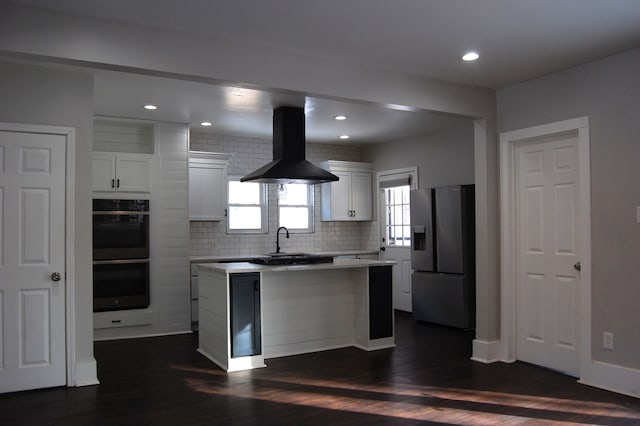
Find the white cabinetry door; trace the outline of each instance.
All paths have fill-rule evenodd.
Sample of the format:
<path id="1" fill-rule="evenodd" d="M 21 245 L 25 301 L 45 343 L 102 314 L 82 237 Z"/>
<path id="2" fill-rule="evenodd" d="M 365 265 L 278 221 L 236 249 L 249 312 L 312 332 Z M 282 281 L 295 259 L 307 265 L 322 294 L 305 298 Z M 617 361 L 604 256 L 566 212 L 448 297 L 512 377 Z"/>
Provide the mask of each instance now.
<path id="1" fill-rule="evenodd" d="M 115 181 L 116 177 L 115 174 L 116 164 L 115 155 L 112 153 L 94 152 L 93 155 L 92 169 L 93 175 L 93 191 L 107 191 L 112 192 L 115 188 Z"/>
<path id="2" fill-rule="evenodd" d="M 149 155 L 139 154 L 125 154 L 119 153 L 116 157 L 116 187 L 119 192 L 150 192 L 151 186 L 151 163 Z"/>
<path id="3" fill-rule="evenodd" d="M 93 169 L 93 190 L 100 192 L 150 192 L 151 188 L 151 155 L 147 154 L 117 153 L 107 152 L 94 152 L 92 165 Z"/>
<path id="4" fill-rule="evenodd" d="M 330 192 L 330 220 L 340 220 L 345 221 L 352 220 L 350 215 L 351 209 L 350 197 L 351 191 L 351 173 L 347 172 L 336 172 L 334 174 L 339 177 L 339 181 L 325 184 L 327 185 L 331 185 Z M 323 214 L 323 220 L 325 219 Z"/>
<path id="5" fill-rule="evenodd" d="M 351 176 L 351 207 L 353 220 L 372 220 L 372 174 L 370 173 L 353 172 Z"/>
<path id="6" fill-rule="evenodd" d="M 189 156 L 189 217 L 191 221 L 217 221 L 224 220 L 226 216 L 227 202 L 227 178 L 228 160 L 231 156 L 228 154 L 190 151 Z"/>
<path id="7" fill-rule="evenodd" d="M 322 163 L 322 167 L 339 177 L 339 181 L 322 184 L 322 221 L 359 221 L 372 220 L 372 164 L 330 160 Z"/>

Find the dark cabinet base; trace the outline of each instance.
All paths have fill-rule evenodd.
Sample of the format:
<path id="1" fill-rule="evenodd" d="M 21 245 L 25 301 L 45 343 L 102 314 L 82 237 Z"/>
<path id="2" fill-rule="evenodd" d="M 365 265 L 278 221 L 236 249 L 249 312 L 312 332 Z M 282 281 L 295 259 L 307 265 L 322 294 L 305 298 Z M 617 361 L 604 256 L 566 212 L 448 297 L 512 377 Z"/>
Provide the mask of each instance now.
<path id="1" fill-rule="evenodd" d="M 370 339 L 375 339 L 393 337 L 392 278 L 392 266 L 377 266 L 369 268 L 369 325 Z"/>

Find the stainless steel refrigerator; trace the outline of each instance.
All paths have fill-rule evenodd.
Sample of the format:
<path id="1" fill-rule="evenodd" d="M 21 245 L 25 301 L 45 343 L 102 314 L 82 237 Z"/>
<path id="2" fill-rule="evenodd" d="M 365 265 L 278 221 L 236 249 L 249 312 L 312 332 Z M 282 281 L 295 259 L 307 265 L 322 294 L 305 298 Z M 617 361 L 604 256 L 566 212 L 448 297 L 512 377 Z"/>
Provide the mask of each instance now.
<path id="1" fill-rule="evenodd" d="M 475 329 L 475 212 L 474 185 L 461 185 L 414 190 L 410 191 L 411 223 L 412 310 L 415 319 L 464 329 Z"/>

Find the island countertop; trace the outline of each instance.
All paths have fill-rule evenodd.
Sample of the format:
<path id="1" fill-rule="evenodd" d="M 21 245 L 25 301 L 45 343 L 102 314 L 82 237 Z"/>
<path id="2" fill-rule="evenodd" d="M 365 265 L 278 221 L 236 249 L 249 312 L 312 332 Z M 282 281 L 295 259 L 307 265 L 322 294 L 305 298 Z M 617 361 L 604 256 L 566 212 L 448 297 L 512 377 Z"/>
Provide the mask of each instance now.
<path id="1" fill-rule="evenodd" d="M 361 268 L 375 266 L 394 265 L 396 261 L 387 261 L 360 259 L 335 259 L 332 263 L 301 264 L 289 265 L 267 265 L 244 262 L 216 263 L 202 263 L 197 266 L 202 269 L 221 271 L 228 273 L 261 272 L 299 271 L 310 270 L 322 270 L 354 268 Z"/>

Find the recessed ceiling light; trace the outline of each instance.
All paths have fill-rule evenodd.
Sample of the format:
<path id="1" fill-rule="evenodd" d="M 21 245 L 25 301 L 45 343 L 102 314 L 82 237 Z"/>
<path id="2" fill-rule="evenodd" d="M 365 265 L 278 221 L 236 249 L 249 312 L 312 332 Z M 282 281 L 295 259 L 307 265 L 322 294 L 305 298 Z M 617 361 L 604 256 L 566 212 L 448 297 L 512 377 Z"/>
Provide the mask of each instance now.
<path id="1" fill-rule="evenodd" d="M 347 118 L 347 116 L 345 115 L 336 115 L 334 118 L 339 121 L 346 120 Z"/>
<path id="2" fill-rule="evenodd" d="M 477 52 L 471 51 L 466 53 L 460 58 L 464 61 L 471 62 L 469 61 L 474 61 L 478 59 L 479 59 L 479 55 Z"/>
<path id="3" fill-rule="evenodd" d="M 148 110 L 156 110 L 159 108 L 155 105 L 151 104 L 148 104 L 144 105 L 144 108 Z"/>
<path id="4" fill-rule="evenodd" d="M 350 138 L 350 136 L 348 135 L 341 135 L 340 134 L 339 139 L 345 140 Z"/>
<path id="5" fill-rule="evenodd" d="M 212 123 L 207 121 L 202 121 L 204 122 L 199 123 L 203 126 L 207 127 L 212 125 Z"/>

